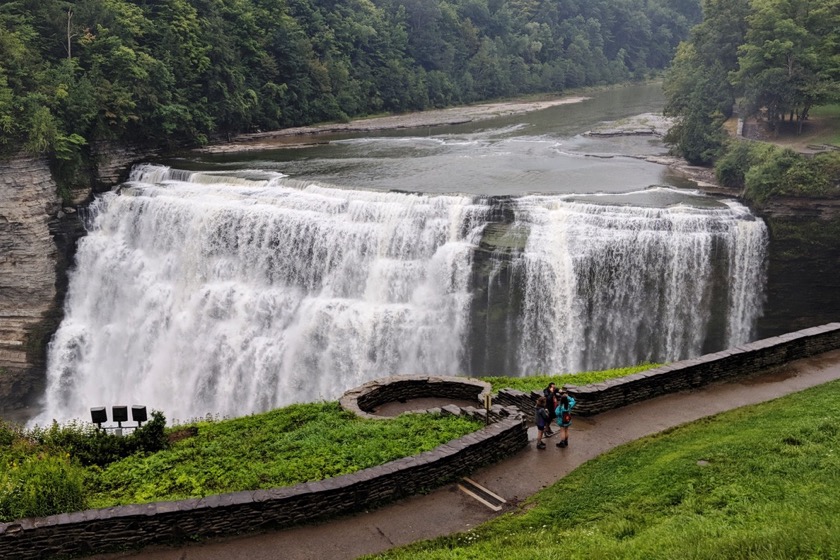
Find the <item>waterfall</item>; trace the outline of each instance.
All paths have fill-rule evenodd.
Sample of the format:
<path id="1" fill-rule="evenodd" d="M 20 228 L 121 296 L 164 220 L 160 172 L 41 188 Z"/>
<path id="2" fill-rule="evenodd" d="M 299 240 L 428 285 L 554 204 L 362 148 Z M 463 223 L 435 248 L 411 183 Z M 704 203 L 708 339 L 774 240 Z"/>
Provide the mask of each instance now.
<path id="1" fill-rule="evenodd" d="M 172 171 L 154 166 L 138 167 L 120 193 L 106 193 L 91 206 L 90 233 L 80 243 L 67 297 L 66 315 L 51 344 L 46 412 L 54 418 L 84 417 L 90 406 L 138 403 L 165 410 L 169 418 L 185 419 L 207 413 L 236 416 L 295 402 L 337 398 L 344 390 L 381 375 L 422 373 L 461 374 L 462 343 L 469 300 L 471 249 L 485 222 L 484 208 L 466 197 L 360 192 L 309 185 L 304 188 L 284 186 L 281 178 L 246 180 Z"/>
<path id="2" fill-rule="evenodd" d="M 664 362 L 673 361 L 748 342 L 762 307 L 767 234 L 764 222 L 754 219 L 745 207 L 728 201 L 722 209 L 679 205 L 663 209 L 573 202 L 555 197 L 521 197 L 517 202 L 517 221 L 531 229 L 527 244 L 516 264 L 525 283 L 524 308 L 520 346 L 520 374 L 588 371 L 648 361 Z M 715 330 L 714 322 L 724 320 L 726 324 Z"/>
<path id="3" fill-rule="evenodd" d="M 35 422 L 87 417 L 89 407 L 139 403 L 182 421 L 208 414 L 239 416 L 293 403 L 336 398 L 347 389 L 377 377 L 398 374 L 531 374 L 539 371 L 557 373 L 675 359 L 748 341 L 761 307 L 766 236 L 763 223 L 734 202 L 720 208 L 607 206 L 555 196 L 529 196 L 502 201 L 466 196 L 360 191 L 296 181 L 265 171 L 225 173 L 190 172 L 153 165 L 136 166 L 128 183 L 97 198 L 89 209 L 88 234 L 79 244 L 65 305 L 65 316 L 50 345 L 44 412 Z M 487 223 L 499 221 L 499 204 L 513 208 L 505 214 L 522 245 L 507 252 L 513 274 L 500 276 L 501 260 L 489 264 L 494 278 L 507 278 L 492 297 L 508 297 L 518 316 L 503 318 L 507 340 L 492 340 L 473 325 L 477 305 L 474 260 L 477 248 L 489 238 Z M 476 371 L 471 348 L 478 344 L 493 347 L 505 371 Z"/>

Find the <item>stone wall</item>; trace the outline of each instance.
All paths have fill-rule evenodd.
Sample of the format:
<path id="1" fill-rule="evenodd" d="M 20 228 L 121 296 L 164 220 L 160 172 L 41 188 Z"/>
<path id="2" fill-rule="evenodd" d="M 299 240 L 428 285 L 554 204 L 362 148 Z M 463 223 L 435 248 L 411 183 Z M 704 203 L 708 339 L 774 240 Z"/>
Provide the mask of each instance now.
<path id="1" fill-rule="evenodd" d="M 358 416 L 370 419 L 379 419 L 384 418 L 373 413 L 376 407 L 391 402 L 433 397 L 455 400 L 473 401 L 477 404 L 482 403 L 484 396 L 491 393 L 492 387 L 489 383 L 476 379 L 447 376 L 393 376 L 370 381 L 359 387 L 345 392 L 339 402 L 344 409 L 352 412 Z"/>
<path id="2" fill-rule="evenodd" d="M 56 263 L 57 251 L 49 231 L 48 223 L 59 211 L 61 207 L 46 159 L 35 157 L 17 157 L 0 162 L 0 411 L 22 406 L 43 390 L 43 379 L 36 371 L 43 366 L 43 341 L 50 327 L 44 323 L 55 303 Z"/>
<path id="3" fill-rule="evenodd" d="M 216 495 L 198 499 L 125 506 L 64 514 L 0 524 L 0 558 L 31 560 L 47 558 L 57 555 L 79 556 L 214 536 L 229 536 L 260 530 L 277 529 L 363 510 L 431 489 L 465 476 L 480 466 L 492 463 L 517 452 L 528 444 L 527 425 L 517 410 L 496 408 L 500 419 L 481 430 L 415 456 L 397 460 L 381 466 L 318 482 L 299 484 L 291 487 Z M 471 414 L 471 410 L 448 406 L 441 409 L 442 414 Z"/>
<path id="4" fill-rule="evenodd" d="M 757 341 L 727 350 L 673 363 L 627 376 L 585 386 L 564 385 L 577 402 L 574 411 L 576 415 L 589 416 L 665 394 L 692 389 L 715 382 L 749 376 L 784 364 L 790 361 L 811 356 L 840 348 L 840 323 L 832 323 L 807 329 Z M 495 402 L 519 408 L 525 414 L 530 415 L 533 410 L 534 402 L 542 394 L 540 390 L 528 393 L 507 389 L 499 392 Z"/>

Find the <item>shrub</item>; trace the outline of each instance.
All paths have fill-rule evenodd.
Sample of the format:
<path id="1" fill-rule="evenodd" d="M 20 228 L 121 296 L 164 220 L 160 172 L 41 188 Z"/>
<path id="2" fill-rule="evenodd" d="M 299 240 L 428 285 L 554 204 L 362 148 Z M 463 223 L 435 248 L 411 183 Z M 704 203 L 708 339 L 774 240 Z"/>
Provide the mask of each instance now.
<path id="1" fill-rule="evenodd" d="M 124 436 L 118 436 L 98 429 L 90 424 L 74 422 L 64 425 L 54 422 L 48 429 L 34 429 L 31 436 L 39 443 L 51 450 L 66 452 L 85 466 L 96 465 L 102 467 L 136 453 L 151 453 L 164 449 L 168 444 L 165 432 L 165 417 L 160 411 L 153 411 L 151 420 L 141 427 Z"/>
<path id="2" fill-rule="evenodd" d="M 745 174 L 745 194 L 748 199 L 760 204 L 766 201 L 771 197 L 780 193 L 784 177 L 788 170 L 796 164 L 803 157 L 788 149 L 781 149 L 768 145 L 764 145 L 757 154 L 757 159 Z"/>
<path id="3" fill-rule="evenodd" d="M 727 144 L 727 148 L 724 154 L 715 164 L 715 172 L 718 182 L 725 187 L 736 188 L 743 188 L 745 183 L 745 174 L 756 158 L 755 154 L 758 144 L 744 141 L 732 141 Z"/>
<path id="4" fill-rule="evenodd" d="M 840 152 L 832 152 L 817 155 L 811 158 L 800 157 L 786 172 L 779 187 L 779 194 L 785 194 L 795 196 L 837 196 L 840 192 Z"/>
<path id="5" fill-rule="evenodd" d="M 836 152 L 825 153 L 809 158 L 790 150 L 759 142 L 733 141 L 728 144 L 726 151 L 715 164 L 715 171 L 718 182 L 726 187 L 745 188 L 745 196 L 752 201 L 760 204 L 775 196 L 785 195 L 792 196 L 836 197 L 840 195 L 840 153 Z"/>
<path id="6" fill-rule="evenodd" d="M 22 460 L 5 466 L 0 475 L 0 519 L 9 520 L 31 517 L 40 517 L 70 511 L 79 511 L 86 508 L 84 484 L 84 469 L 77 463 L 71 461 L 68 454 L 56 455 L 31 455 Z"/>
<path id="7" fill-rule="evenodd" d="M 9 447 L 19 437 L 20 429 L 16 426 L 0 420 L 0 447 Z"/>

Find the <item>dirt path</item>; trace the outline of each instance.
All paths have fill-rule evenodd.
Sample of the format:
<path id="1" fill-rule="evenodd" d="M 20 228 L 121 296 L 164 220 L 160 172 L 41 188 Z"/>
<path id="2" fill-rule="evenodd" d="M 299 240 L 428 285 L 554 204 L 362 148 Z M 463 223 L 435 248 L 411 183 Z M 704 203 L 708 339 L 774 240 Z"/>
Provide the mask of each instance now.
<path id="1" fill-rule="evenodd" d="M 140 552 L 92 556 L 89 560 L 139 559 L 150 560 L 305 560 L 315 559 L 348 560 L 418 541 L 468 530 L 502 513 L 513 511 L 523 499 L 552 484 L 582 464 L 622 444 L 689 422 L 724 411 L 769 400 L 840 378 L 840 349 L 817 356 L 792 362 L 778 369 L 741 381 L 711 385 L 697 390 L 667 395 L 587 418 L 576 418 L 570 433 L 570 447 L 557 449 L 549 438 L 548 449 L 539 451 L 534 448 L 535 428 L 530 429 L 531 445 L 512 457 L 478 471 L 469 477 L 503 498 L 508 502 L 501 512 L 493 512 L 460 490 L 457 484 L 451 484 L 425 495 L 408 498 L 372 511 L 317 524 L 269 533 L 191 545 L 175 549 L 146 549 Z"/>

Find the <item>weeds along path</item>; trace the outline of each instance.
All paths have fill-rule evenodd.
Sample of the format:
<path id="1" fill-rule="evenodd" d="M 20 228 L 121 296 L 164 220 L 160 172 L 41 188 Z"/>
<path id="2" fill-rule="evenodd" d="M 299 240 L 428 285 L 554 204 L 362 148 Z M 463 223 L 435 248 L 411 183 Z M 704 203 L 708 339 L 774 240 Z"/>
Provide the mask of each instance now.
<path id="1" fill-rule="evenodd" d="M 91 556 L 90 559 L 197 560 L 304 560 L 327 558 L 334 560 L 351 559 L 422 540 L 468 530 L 502 513 L 515 510 L 519 502 L 561 478 L 585 462 L 624 443 L 720 412 L 773 399 L 840 378 L 840 349 L 791 363 L 785 366 L 745 380 L 707 386 L 693 391 L 668 395 L 587 418 L 576 418 L 571 429 L 569 448 L 560 449 L 549 443 L 547 450 L 535 450 L 535 428 L 530 433 L 531 445 L 509 459 L 477 471 L 471 478 L 507 501 L 501 512 L 493 511 L 460 490 L 457 484 L 451 484 L 425 495 L 412 497 L 375 510 L 318 524 L 269 533 L 199 543 L 178 548 L 155 549 L 150 548 L 137 552 Z"/>

